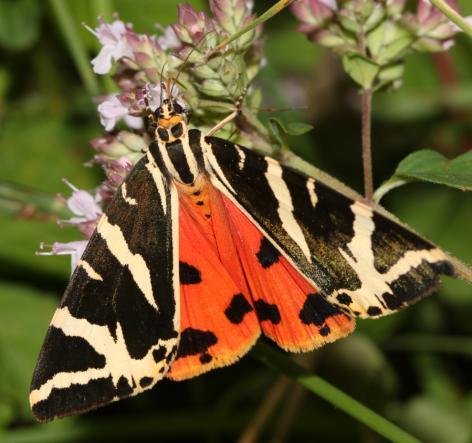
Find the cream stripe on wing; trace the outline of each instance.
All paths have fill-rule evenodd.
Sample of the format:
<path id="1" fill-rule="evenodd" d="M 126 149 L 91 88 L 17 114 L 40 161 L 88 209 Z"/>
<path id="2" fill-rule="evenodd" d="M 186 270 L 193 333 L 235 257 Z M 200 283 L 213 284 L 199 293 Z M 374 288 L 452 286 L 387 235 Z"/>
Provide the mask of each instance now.
<path id="1" fill-rule="evenodd" d="M 448 260 L 447 256 L 438 248 L 433 249 L 411 250 L 406 252 L 388 271 L 384 276 L 385 280 L 390 283 L 396 280 L 401 276 L 406 274 L 419 265 L 425 260 L 429 263 L 433 263 Z"/>
<path id="2" fill-rule="evenodd" d="M 268 167 L 265 175 L 268 183 L 271 188 L 278 203 L 278 214 L 285 230 L 300 248 L 308 261 L 308 262 L 312 263 L 311 253 L 301 228 L 293 214 L 294 209 L 293 204 L 288 187 L 282 177 L 282 168 L 280 164 L 269 157 L 265 157 Z"/>
<path id="3" fill-rule="evenodd" d="M 126 202 L 131 205 L 137 205 L 137 203 L 136 199 L 132 198 L 127 195 L 127 192 L 126 183 L 123 183 L 121 187 L 122 196 L 125 201 Z"/>
<path id="4" fill-rule="evenodd" d="M 318 198 L 316 193 L 315 182 L 313 178 L 309 177 L 307 180 L 306 185 L 310 199 L 310 201 L 313 207 L 316 207 L 317 201 L 318 203 Z"/>
<path id="5" fill-rule="evenodd" d="M 234 145 L 238 153 L 239 157 L 238 167 L 241 172 L 244 168 L 246 156 L 245 152 L 237 145 Z"/>
<path id="6" fill-rule="evenodd" d="M 381 296 L 386 293 L 392 294 L 393 290 L 390 285 L 401 276 L 406 274 L 419 265 L 424 259 L 429 263 L 434 263 L 446 259 L 444 253 L 438 249 L 409 250 L 385 273 L 380 273 L 375 267 L 375 260 L 372 241 L 372 235 L 375 229 L 373 218 L 373 208 L 360 201 L 356 201 L 350 207 L 355 217 L 353 227 L 355 234 L 347 246 L 351 254 L 349 254 L 339 247 L 339 251 L 358 276 L 362 286 L 356 290 L 340 289 L 329 295 L 333 297 L 340 293 L 348 294 L 354 301 L 349 307 L 354 310 L 364 309 L 376 304 L 373 300 L 377 300 L 379 305 L 386 308 Z"/>
<path id="7" fill-rule="evenodd" d="M 213 152 L 210 144 L 206 142 L 204 134 L 202 132 L 200 140 L 200 144 L 203 150 L 205 163 L 209 172 L 213 170 L 216 174 L 218 178 L 224 185 L 228 190 L 234 194 L 236 194 L 236 192 L 227 179 L 224 174 Z"/>
<path id="8" fill-rule="evenodd" d="M 165 179 L 155 162 L 150 151 L 147 152 L 148 162 L 146 163 L 146 167 L 150 173 L 153 178 L 155 184 L 160 198 L 161 204 L 164 214 L 168 213 L 167 212 L 167 203 L 166 190 L 164 181 Z"/>
<path id="9" fill-rule="evenodd" d="M 89 368 L 83 371 L 67 372 L 61 372 L 57 373 L 38 388 L 30 392 L 30 402 L 32 406 L 38 402 L 48 398 L 53 388 L 66 388 L 73 384 L 86 384 L 94 379 L 112 377 L 112 382 L 116 387 L 121 377 L 125 377 L 130 386 L 136 386 L 133 393 L 137 393 L 145 389 L 139 387 L 139 380 L 144 377 L 151 377 L 156 382 L 164 376 L 165 371 L 159 372 L 162 367 L 168 368 L 170 363 L 164 358 L 156 363 L 152 352 L 163 345 L 166 349 L 166 355 L 169 355 L 171 349 L 177 343 L 177 339 L 161 340 L 157 344 L 150 348 L 146 355 L 141 359 L 133 359 L 128 352 L 120 323 L 117 321 L 116 336 L 116 341 L 112 336 L 107 326 L 93 324 L 86 320 L 73 317 L 67 307 L 56 310 L 50 325 L 57 328 L 67 336 L 83 338 L 98 353 L 105 357 L 105 368 Z"/>
<path id="10" fill-rule="evenodd" d="M 120 263 L 123 266 L 127 265 L 137 285 L 143 293 L 149 304 L 159 311 L 159 309 L 154 299 L 152 286 L 150 272 L 143 258 L 140 254 L 133 254 L 130 250 L 122 232 L 119 226 L 109 223 L 107 216 L 103 215 L 97 226 L 97 231 L 105 241 L 110 251 Z"/>
<path id="11" fill-rule="evenodd" d="M 186 161 L 188 165 L 190 172 L 195 179 L 199 174 L 199 170 L 196 158 L 191 148 L 189 139 L 188 134 L 188 130 L 186 127 L 183 134 L 180 138 Z"/>
<path id="12" fill-rule="evenodd" d="M 78 267 L 82 267 L 86 272 L 89 278 L 94 279 L 94 280 L 103 281 L 103 279 L 101 275 L 97 273 L 87 261 L 83 260 L 79 260 L 77 264 Z"/>
<path id="13" fill-rule="evenodd" d="M 176 331 L 180 332 L 180 286 L 179 263 L 179 216 L 179 205 L 178 192 L 173 181 L 169 184 L 170 196 L 170 205 L 172 229 L 172 243 L 173 281 L 173 285 L 175 305 L 175 312 L 173 324 Z"/>

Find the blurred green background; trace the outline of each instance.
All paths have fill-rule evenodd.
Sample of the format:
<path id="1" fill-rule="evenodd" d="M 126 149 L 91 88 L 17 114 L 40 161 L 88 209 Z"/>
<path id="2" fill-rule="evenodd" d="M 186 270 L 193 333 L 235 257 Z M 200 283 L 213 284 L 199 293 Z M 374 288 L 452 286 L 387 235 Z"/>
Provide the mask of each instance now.
<path id="1" fill-rule="evenodd" d="M 68 241 L 80 238 L 74 229 L 60 229 L 48 215 L 31 204 L 59 192 L 69 195 L 60 178 L 65 177 L 79 188 L 92 189 L 102 180 L 100 169 L 82 166 L 94 155 L 88 141 L 102 133 L 95 106 L 78 73 L 51 2 L 35 0 L 0 0 L 0 433 L 0 442 L 61 442 L 65 441 L 268 442 L 383 442 L 379 436 L 325 402 L 284 381 L 249 355 L 237 364 L 182 383 L 162 381 L 153 391 L 82 416 L 43 425 L 34 424 L 28 405 L 29 382 L 46 328 L 68 280 L 70 265 L 68 257 L 35 257 L 39 242 Z M 359 321 L 355 335 L 302 358 L 301 363 L 427 443 L 472 443 L 472 287 L 446 278 L 442 291 L 397 315 L 374 321 Z M 257 80 L 267 98 L 266 104 L 282 108 L 307 106 L 306 110 L 277 114 L 280 119 L 311 122 L 316 129 L 307 135 L 290 139 L 293 151 L 362 192 L 359 95 L 333 55 L 315 47 L 294 30 L 297 23 L 287 10 L 266 24 L 267 65 Z M 462 35 L 448 54 L 408 56 L 404 86 L 399 92 L 378 94 L 374 99 L 373 143 L 375 185 L 391 176 L 400 159 L 419 148 L 435 149 L 451 158 L 472 149 L 472 40 Z M 468 193 L 433 185 L 411 184 L 387 194 L 383 205 L 430 239 L 467 262 L 472 263 L 472 198 Z M 84 21 L 94 28 L 98 14 L 108 18 L 116 11 L 139 32 L 153 32 L 155 23 L 168 24 L 176 21 L 177 1 L 161 0 L 61 1 L 71 11 L 74 26 L 92 58 L 99 49 L 94 37 L 79 25 Z M 472 15 L 471 0 L 459 1 L 465 15 Z M 110 82 L 97 77 L 96 86 L 103 94 Z M 274 2 L 257 0 L 256 11 L 263 11 Z M 207 8 L 205 0 L 189 2 L 198 8 Z"/>

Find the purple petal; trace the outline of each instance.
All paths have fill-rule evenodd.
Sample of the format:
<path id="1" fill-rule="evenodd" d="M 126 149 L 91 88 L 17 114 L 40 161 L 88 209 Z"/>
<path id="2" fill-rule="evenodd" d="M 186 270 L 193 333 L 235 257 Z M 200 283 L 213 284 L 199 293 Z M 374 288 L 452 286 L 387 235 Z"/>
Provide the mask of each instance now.
<path id="1" fill-rule="evenodd" d="M 40 255 L 71 255 L 71 272 L 73 272 L 83 254 L 88 243 L 88 240 L 81 240 L 79 241 L 74 241 L 66 243 L 55 242 L 50 246 L 50 251 L 43 251 L 46 245 L 42 244 L 40 246 L 40 250 L 35 254 Z"/>
<path id="2" fill-rule="evenodd" d="M 67 200 L 67 204 L 70 210 L 76 215 L 80 217 L 84 217 L 88 220 L 96 220 L 102 213 L 100 206 L 96 202 L 94 198 L 91 194 L 86 191 L 82 190 L 78 190 L 73 192 L 72 196 Z"/>
<path id="3" fill-rule="evenodd" d="M 160 37 L 157 39 L 158 43 L 163 50 L 176 49 L 181 48 L 182 44 L 178 38 L 172 26 L 169 26 L 164 29 L 164 34 Z"/>

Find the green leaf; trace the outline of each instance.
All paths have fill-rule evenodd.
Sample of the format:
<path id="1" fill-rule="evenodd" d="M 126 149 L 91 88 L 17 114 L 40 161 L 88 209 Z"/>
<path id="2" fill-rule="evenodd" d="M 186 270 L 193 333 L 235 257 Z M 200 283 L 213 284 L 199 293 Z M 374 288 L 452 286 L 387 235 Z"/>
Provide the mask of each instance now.
<path id="1" fill-rule="evenodd" d="M 392 177 L 383 183 L 374 193 L 374 201 L 379 202 L 384 195 L 393 189 L 414 180 L 446 185 L 447 186 L 457 188 L 464 191 L 468 190 L 472 190 L 472 151 L 466 153 L 452 160 L 448 159 L 438 152 L 429 150 L 421 150 L 411 154 L 401 161 Z"/>
<path id="2" fill-rule="evenodd" d="M 299 136 L 304 134 L 311 130 L 313 126 L 305 123 L 299 122 L 288 122 L 286 123 L 277 118 L 270 118 L 268 122 L 269 131 L 279 148 L 287 151 L 289 150 L 288 137 L 290 135 L 295 136 Z"/>
<path id="3" fill-rule="evenodd" d="M 297 136 L 302 135 L 312 130 L 313 126 L 312 125 L 300 122 L 290 122 L 292 123 L 287 123 L 285 126 L 287 134 L 290 135 Z"/>
<path id="4" fill-rule="evenodd" d="M 284 149 L 288 149 L 287 133 L 287 129 L 282 121 L 276 118 L 270 118 L 268 122 L 269 130 L 271 134 L 280 147 Z"/>
<path id="5" fill-rule="evenodd" d="M 365 89 L 371 88 L 377 75 L 379 71 L 379 66 L 365 58 L 358 55 L 347 55 L 342 58 L 343 64 L 344 69 L 351 77 L 354 81 L 360 85 Z"/>
<path id="6" fill-rule="evenodd" d="M 411 154 L 401 161 L 396 170 L 394 176 L 404 179 L 426 181 L 445 185 L 463 190 L 472 190 L 472 151 L 450 160 L 438 152 L 429 150 L 421 150 Z"/>

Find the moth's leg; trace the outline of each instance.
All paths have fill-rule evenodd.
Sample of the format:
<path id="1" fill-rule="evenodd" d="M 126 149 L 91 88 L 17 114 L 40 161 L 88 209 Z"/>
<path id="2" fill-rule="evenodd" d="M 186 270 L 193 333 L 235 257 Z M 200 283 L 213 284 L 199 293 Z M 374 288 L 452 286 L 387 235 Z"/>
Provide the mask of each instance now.
<path id="1" fill-rule="evenodd" d="M 242 104 L 246 95 L 248 87 L 246 87 L 238 98 L 235 103 L 235 110 L 212 128 L 207 132 L 206 136 L 210 136 L 214 134 L 232 121 L 240 115 L 241 113 Z"/>

